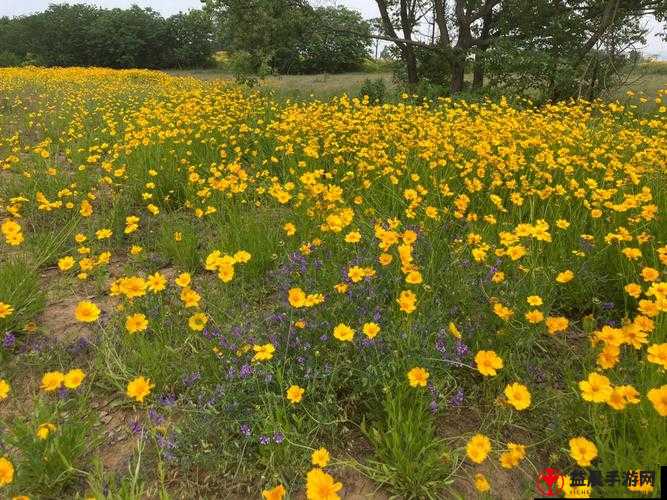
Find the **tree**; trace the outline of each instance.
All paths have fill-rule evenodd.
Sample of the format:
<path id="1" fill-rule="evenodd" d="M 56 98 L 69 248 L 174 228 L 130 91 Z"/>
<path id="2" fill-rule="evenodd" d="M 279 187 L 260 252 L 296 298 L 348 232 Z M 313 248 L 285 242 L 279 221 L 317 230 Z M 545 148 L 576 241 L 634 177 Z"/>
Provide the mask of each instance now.
<path id="1" fill-rule="evenodd" d="M 340 72 L 357 69 L 368 53 L 371 38 L 369 26 L 358 13 L 342 7 L 332 8 L 313 8 L 304 0 L 207 0 L 207 8 L 215 14 L 221 27 L 220 39 L 222 46 L 230 50 L 248 55 L 256 69 L 265 64 L 278 73 Z"/>

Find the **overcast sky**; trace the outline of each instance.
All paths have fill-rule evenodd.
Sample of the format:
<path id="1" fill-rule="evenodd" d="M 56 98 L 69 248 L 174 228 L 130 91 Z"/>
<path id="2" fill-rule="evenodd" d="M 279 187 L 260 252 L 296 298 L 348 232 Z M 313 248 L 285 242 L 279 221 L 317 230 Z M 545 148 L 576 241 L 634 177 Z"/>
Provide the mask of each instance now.
<path id="1" fill-rule="evenodd" d="M 201 5 L 199 0 L 71 0 L 67 1 L 61 0 L 0 0 L 0 16 L 12 16 L 32 13 L 44 10 L 51 3 L 86 3 L 106 7 L 127 7 L 132 4 L 136 4 L 142 7 L 150 7 L 158 11 L 163 15 L 167 16 L 193 8 L 197 8 Z M 313 0 L 312 4 L 323 5 L 343 5 L 360 11 L 365 18 L 379 17 L 375 0 Z M 660 55 L 662 59 L 667 59 L 667 44 L 656 35 L 660 30 L 660 25 L 653 20 L 646 21 L 651 33 L 644 49 L 645 53 L 651 55 L 655 54 Z"/>

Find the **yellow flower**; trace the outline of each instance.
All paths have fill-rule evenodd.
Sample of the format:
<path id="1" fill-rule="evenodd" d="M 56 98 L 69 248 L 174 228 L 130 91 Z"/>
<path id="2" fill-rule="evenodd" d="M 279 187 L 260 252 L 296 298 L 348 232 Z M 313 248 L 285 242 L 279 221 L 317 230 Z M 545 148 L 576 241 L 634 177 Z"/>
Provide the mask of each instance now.
<path id="1" fill-rule="evenodd" d="M 0 319 L 3 319 L 10 316 L 14 311 L 14 308 L 9 304 L 5 304 L 7 303 L 0 302 Z"/>
<path id="2" fill-rule="evenodd" d="M 485 461 L 491 449 L 491 442 L 487 436 L 480 434 L 475 434 L 468 442 L 466 446 L 466 452 L 469 459 L 474 462 L 479 464 Z"/>
<path id="3" fill-rule="evenodd" d="M 347 341 L 351 342 L 353 340 L 355 332 L 353 329 L 343 323 L 339 323 L 334 329 L 333 332 L 333 336 L 337 339 L 341 341 Z"/>
<path id="4" fill-rule="evenodd" d="M 300 288 L 291 288 L 288 292 L 288 301 L 292 307 L 297 308 L 301 308 L 305 306 L 306 298 L 306 293 Z"/>
<path id="5" fill-rule="evenodd" d="M 568 328 L 569 322 L 566 318 L 561 316 L 555 317 L 550 316 L 545 321 L 549 334 L 554 334 L 559 332 L 564 331 Z"/>
<path id="6" fill-rule="evenodd" d="M 508 403 L 518 410 L 525 410 L 531 405 L 531 395 L 526 386 L 518 383 L 513 383 L 507 385 L 504 391 L 505 396 L 507 397 Z"/>
<path id="7" fill-rule="evenodd" d="M 667 416 L 667 383 L 659 388 L 654 388 L 648 391 L 647 396 L 653 405 L 656 411 L 662 416 Z"/>
<path id="8" fill-rule="evenodd" d="M 661 366 L 665 369 L 667 369 L 667 342 L 660 344 L 654 344 L 649 347 L 647 351 L 647 359 L 649 362 L 657 364 Z"/>
<path id="9" fill-rule="evenodd" d="M 307 500 L 339 500 L 341 497 L 336 493 L 343 488 L 341 482 L 335 482 L 334 478 L 319 468 L 313 468 L 307 473 L 306 490 L 306 496 Z"/>
<path id="10" fill-rule="evenodd" d="M 584 400 L 596 403 L 606 403 L 612 392 L 612 387 L 608 378 L 595 372 L 594 372 L 589 375 L 588 379 L 579 382 L 579 387 Z"/>
<path id="11" fill-rule="evenodd" d="M 368 322 L 363 324 L 362 330 L 363 334 L 370 339 L 375 338 L 381 330 L 380 326 L 374 322 Z"/>
<path id="12" fill-rule="evenodd" d="M 107 239 L 111 237 L 113 233 L 110 229 L 101 229 L 97 231 L 95 233 L 98 240 Z"/>
<path id="13" fill-rule="evenodd" d="M 330 460 L 330 455 L 327 449 L 322 447 L 312 452 L 311 458 L 311 463 L 316 466 L 322 467 L 326 467 Z"/>
<path id="14" fill-rule="evenodd" d="M 634 298 L 639 298 L 641 294 L 642 290 L 641 286 L 639 284 L 635 283 L 630 283 L 626 285 L 625 285 L 624 289 L 628 295 L 629 295 Z"/>
<path id="15" fill-rule="evenodd" d="M 532 306 L 536 306 L 535 307 L 543 305 L 543 301 L 541 297 L 536 295 L 532 295 L 527 297 L 527 303 Z"/>
<path id="16" fill-rule="evenodd" d="M 283 229 L 285 232 L 287 236 L 293 236 L 296 232 L 296 226 L 291 223 L 287 223 L 283 225 Z"/>
<path id="17" fill-rule="evenodd" d="M 490 491 L 491 486 L 487 478 L 481 473 L 476 473 L 474 477 L 474 485 L 477 490 L 482 493 Z"/>
<path id="18" fill-rule="evenodd" d="M 51 432 L 53 432 L 56 430 L 56 426 L 51 423 L 40 424 L 36 432 L 36 437 L 41 440 L 46 440 Z"/>
<path id="19" fill-rule="evenodd" d="M 430 376 L 427 370 L 421 367 L 415 367 L 408 371 L 407 376 L 409 383 L 410 387 L 426 387 L 429 376 Z"/>
<path id="20" fill-rule="evenodd" d="M 164 290 L 167 284 L 167 278 L 158 272 L 157 272 L 152 275 L 148 276 L 146 282 L 148 290 L 154 293 L 157 293 Z"/>
<path id="21" fill-rule="evenodd" d="M 595 459 L 598 455 L 598 450 L 594 443 L 583 437 L 576 437 L 569 440 L 570 451 L 570 455 L 577 463 L 580 467 L 587 467 L 591 465 L 591 461 Z"/>
<path id="22" fill-rule="evenodd" d="M 390 254 L 386 253 L 382 253 L 378 258 L 378 262 L 383 266 L 388 266 L 393 260 L 393 256 Z"/>
<path id="23" fill-rule="evenodd" d="M 508 451 L 501 454 L 500 459 L 501 466 L 504 468 L 510 469 L 518 465 L 521 460 L 525 457 L 525 446 L 520 444 L 512 443 L 508 443 Z"/>
<path id="24" fill-rule="evenodd" d="M 540 323 L 544 318 L 544 316 L 542 312 L 538 310 L 532 310 L 525 313 L 525 317 L 528 322 L 532 324 Z"/>
<path id="25" fill-rule="evenodd" d="M 396 301 L 399 305 L 401 311 L 410 314 L 416 310 L 416 306 L 417 298 L 415 294 L 408 290 L 400 293 L 399 297 Z"/>
<path id="26" fill-rule="evenodd" d="M 345 242 L 354 244 L 359 242 L 361 239 L 361 234 L 357 231 L 350 231 L 345 237 Z"/>
<path id="27" fill-rule="evenodd" d="M 86 375 L 84 371 L 78 368 L 69 370 L 64 376 L 63 382 L 65 387 L 72 390 L 77 389 L 83 381 L 85 379 Z"/>
<path id="28" fill-rule="evenodd" d="M 93 322 L 99 318 L 101 310 L 93 303 L 89 301 L 85 300 L 78 303 L 75 310 L 75 316 L 78 321 L 85 322 Z"/>
<path id="29" fill-rule="evenodd" d="M 418 271 L 413 270 L 408 273 L 405 278 L 405 282 L 409 284 L 419 284 L 423 281 L 421 273 Z"/>
<path id="30" fill-rule="evenodd" d="M 4 457 L 0 457 L 0 487 L 5 486 L 13 482 L 14 472 L 14 468 L 12 463 L 8 459 Z"/>
<path id="31" fill-rule="evenodd" d="M 188 287 L 191 281 L 191 275 L 188 273 L 182 273 L 176 278 L 175 282 L 179 287 L 184 288 Z"/>
<path id="32" fill-rule="evenodd" d="M 3 400 L 7 398 L 10 392 L 11 388 L 10 384 L 4 379 L 0 379 L 0 400 Z"/>
<path id="33" fill-rule="evenodd" d="M 300 387 L 297 385 L 291 385 L 286 392 L 286 396 L 289 401 L 294 404 L 301 402 L 305 389 Z"/>
<path id="34" fill-rule="evenodd" d="M 61 271 L 66 271 L 70 269 L 74 266 L 76 262 L 74 258 L 70 256 L 65 256 L 67 257 L 60 258 L 58 261 L 58 266 Z"/>
<path id="35" fill-rule="evenodd" d="M 208 323 L 208 316 L 204 313 L 200 312 L 193 315 L 189 318 L 188 323 L 189 328 L 195 331 L 202 331 Z"/>
<path id="36" fill-rule="evenodd" d="M 145 315 L 140 313 L 136 313 L 131 315 L 126 318 L 125 326 L 128 333 L 133 334 L 146 331 L 149 323 Z"/>
<path id="37" fill-rule="evenodd" d="M 449 332 L 451 333 L 454 338 L 460 339 L 463 337 L 454 322 L 449 322 L 448 327 Z"/>
<path id="38" fill-rule="evenodd" d="M 275 351 L 275 347 L 270 343 L 262 345 L 254 345 L 253 348 L 255 354 L 252 361 L 266 361 L 271 360 Z"/>
<path id="39" fill-rule="evenodd" d="M 250 261 L 251 257 L 250 253 L 244 250 L 238 250 L 233 256 L 233 260 L 237 263 L 244 264 Z"/>
<path id="40" fill-rule="evenodd" d="M 154 384 L 152 384 L 150 379 L 147 379 L 141 376 L 135 378 L 128 383 L 126 392 L 127 396 L 137 401 L 138 402 L 143 403 L 145 397 L 151 393 L 151 389 L 155 387 Z"/>
<path id="41" fill-rule="evenodd" d="M 503 360 L 493 351 L 487 351 L 481 350 L 476 354 L 474 359 L 478 370 L 483 376 L 494 376 L 497 374 L 497 370 L 503 368 Z"/>
<path id="42" fill-rule="evenodd" d="M 266 500 L 282 500 L 286 492 L 285 487 L 281 484 L 280 484 L 269 490 L 262 490 L 262 497 Z"/>
<path id="43" fill-rule="evenodd" d="M 560 273 L 556 276 L 556 281 L 559 283 L 564 284 L 569 282 L 574 278 L 574 274 L 571 270 L 567 270 Z"/>
<path id="44" fill-rule="evenodd" d="M 46 392 L 51 392 L 61 388 L 64 381 L 64 374 L 59 371 L 45 373 L 42 378 L 42 382 L 40 388 Z"/>

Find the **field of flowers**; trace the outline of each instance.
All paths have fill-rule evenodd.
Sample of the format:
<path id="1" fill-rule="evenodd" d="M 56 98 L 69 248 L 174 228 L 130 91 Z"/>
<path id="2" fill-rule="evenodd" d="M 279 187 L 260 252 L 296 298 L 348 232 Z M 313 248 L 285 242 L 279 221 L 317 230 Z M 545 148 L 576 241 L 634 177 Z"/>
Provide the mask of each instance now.
<path id="1" fill-rule="evenodd" d="M 623 102 L 565 103 L 536 108 L 528 102 L 423 101 L 405 94 L 398 103 L 375 105 L 349 97 L 294 103 L 257 90 L 146 71 L 10 68 L 0 72 L 0 498 L 389 498 L 533 498 L 539 473 L 549 466 L 563 471 L 565 495 L 656 496 L 660 488 L 637 471 L 657 471 L 667 460 L 667 89 L 655 96 L 629 95 Z M 575 489 L 573 478 L 581 471 L 620 471 L 618 482 Z"/>

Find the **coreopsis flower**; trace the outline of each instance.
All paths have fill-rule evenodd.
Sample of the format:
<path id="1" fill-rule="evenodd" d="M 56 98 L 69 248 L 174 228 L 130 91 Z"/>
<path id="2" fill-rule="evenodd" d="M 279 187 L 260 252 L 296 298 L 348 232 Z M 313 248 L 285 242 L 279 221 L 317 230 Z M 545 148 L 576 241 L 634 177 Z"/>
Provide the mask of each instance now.
<path id="1" fill-rule="evenodd" d="M 474 359 L 477 368 L 480 373 L 485 376 L 493 376 L 497 375 L 497 370 L 503 368 L 503 360 L 493 351 L 486 351 L 482 350 L 477 352 Z"/>
<path id="2" fill-rule="evenodd" d="M 206 326 L 208 322 L 208 318 L 205 313 L 199 312 L 201 313 L 196 313 L 189 318 L 188 323 L 189 328 L 195 331 L 202 331 Z"/>
<path id="3" fill-rule="evenodd" d="M 51 372 L 48 372 L 43 375 L 41 384 L 40 388 L 46 392 L 52 392 L 61 388 L 63 384 L 64 380 L 64 374 L 59 371 L 55 371 Z"/>
<path id="4" fill-rule="evenodd" d="M 477 491 L 483 493 L 487 492 L 491 490 L 491 486 L 487 478 L 481 473 L 476 473 L 474 477 L 474 485 Z"/>
<path id="5" fill-rule="evenodd" d="M 407 372 L 407 377 L 410 387 L 425 387 L 429 378 L 429 374 L 427 370 L 421 367 L 415 367 Z"/>
<path id="6" fill-rule="evenodd" d="M 667 342 L 660 344 L 654 344 L 650 346 L 647 350 L 647 360 L 652 363 L 662 366 L 662 368 L 667 369 Z"/>
<path id="7" fill-rule="evenodd" d="M 296 287 L 292 288 L 288 291 L 288 301 L 291 306 L 295 308 L 301 308 L 305 306 L 306 298 L 306 293 L 300 288 Z"/>
<path id="8" fill-rule="evenodd" d="M 45 423 L 39 425 L 35 434 L 38 439 L 42 440 L 46 440 L 50 434 L 56 430 L 56 426 L 51 423 Z"/>
<path id="9" fill-rule="evenodd" d="M 362 327 L 362 331 L 365 336 L 370 339 L 374 338 L 380 333 L 381 327 L 377 323 L 373 322 L 366 322 Z"/>
<path id="10" fill-rule="evenodd" d="M 510 469 L 517 466 L 520 462 L 526 456 L 525 446 L 520 444 L 512 443 L 508 443 L 508 450 L 502 453 L 500 457 L 500 462 L 502 467 L 505 468 Z"/>
<path id="11" fill-rule="evenodd" d="M 99 308 L 93 303 L 89 301 L 85 300 L 78 303 L 75 310 L 75 316 L 78 321 L 85 322 L 92 322 L 96 321 L 99 317 L 101 312 Z"/>
<path id="12" fill-rule="evenodd" d="M 311 458 L 311 463 L 316 466 L 321 467 L 326 467 L 330 460 L 330 455 L 327 449 L 322 447 L 312 452 Z"/>
<path id="13" fill-rule="evenodd" d="M 64 386 L 68 389 L 73 390 L 77 389 L 82 383 L 86 376 L 85 372 L 81 369 L 70 369 L 64 376 L 63 381 Z"/>
<path id="14" fill-rule="evenodd" d="M 287 399 L 293 404 L 301 402 L 305 389 L 297 385 L 291 385 L 287 390 L 286 395 Z"/>
<path id="15" fill-rule="evenodd" d="M 306 496 L 308 500 L 339 500 L 340 496 L 336 493 L 342 489 L 342 483 L 335 481 L 333 477 L 319 468 L 313 468 L 307 473 L 306 488 Z"/>
<path id="16" fill-rule="evenodd" d="M 339 323 L 333 330 L 333 336 L 337 339 L 341 341 L 346 341 L 351 342 L 354 337 L 355 331 L 347 325 L 343 323 Z"/>
<path id="17" fill-rule="evenodd" d="M 11 390 L 11 387 L 9 383 L 4 379 L 0 379 L 0 400 L 8 399 L 7 398 Z"/>
<path id="18" fill-rule="evenodd" d="M 125 326 L 128 333 L 133 334 L 143 332 L 147 330 L 149 324 L 148 320 L 144 314 L 140 313 L 136 313 L 131 315 L 126 318 Z"/>
<path id="19" fill-rule="evenodd" d="M 630 283 L 626 285 L 625 285 L 624 289 L 627 294 L 636 299 L 640 297 L 642 292 L 642 289 L 640 285 L 636 283 Z"/>
<path id="20" fill-rule="evenodd" d="M 13 306 L 10 305 L 0 301 L 0 319 L 3 319 L 8 317 L 13 314 L 14 310 Z"/>
<path id="21" fill-rule="evenodd" d="M 662 416 L 667 416 L 667 383 L 658 388 L 654 388 L 649 390 L 647 394 L 648 399 L 653 405 L 656 411 Z"/>
<path id="22" fill-rule="evenodd" d="M 7 486 L 13 482 L 14 474 L 14 469 L 13 465 L 11 461 L 5 457 L 0 457 L 0 487 Z"/>
<path id="23" fill-rule="evenodd" d="M 555 317 L 550 316 L 546 319 L 545 323 L 547 327 L 549 334 L 554 334 L 559 332 L 564 331 L 568 328 L 569 322 L 567 318 L 561 316 Z"/>
<path id="24" fill-rule="evenodd" d="M 254 345 L 253 348 L 255 354 L 252 361 L 266 361 L 271 360 L 275 351 L 275 347 L 272 344 L 268 343 L 263 345 Z"/>
<path id="25" fill-rule="evenodd" d="M 59 259 L 57 264 L 59 269 L 64 272 L 74 267 L 74 266 L 76 262 L 74 258 L 70 256 L 67 256 Z"/>
<path id="26" fill-rule="evenodd" d="M 156 385 L 152 384 L 150 378 L 144 378 L 143 376 L 139 376 L 130 381 L 127 386 L 126 392 L 127 396 L 133 399 L 138 402 L 143 403 L 145 398 L 150 395 L 151 391 Z"/>
<path id="27" fill-rule="evenodd" d="M 525 317 L 528 322 L 532 324 L 536 324 L 541 322 L 544 320 L 544 316 L 542 312 L 536 309 L 526 312 L 524 317 Z"/>
<path id="28" fill-rule="evenodd" d="M 344 240 L 346 243 L 355 244 L 361 241 L 361 234 L 357 231 L 351 231 L 346 235 Z"/>
<path id="29" fill-rule="evenodd" d="M 574 273 L 570 270 L 565 270 L 567 271 L 560 272 L 556 277 L 556 282 L 560 283 L 561 284 L 565 284 L 571 281 L 574 277 Z"/>
<path id="30" fill-rule="evenodd" d="M 148 276 L 146 280 L 146 284 L 149 291 L 153 293 L 157 293 L 163 291 L 167 285 L 167 281 L 166 277 L 158 272 Z"/>
<path id="31" fill-rule="evenodd" d="M 592 461 L 598 456 L 598 450 L 594 443 L 584 437 L 576 437 L 569 440 L 570 456 L 576 461 L 579 466 L 584 467 L 590 466 Z"/>
<path id="32" fill-rule="evenodd" d="M 179 287 L 184 288 L 188 287 L 190 285 L 191 281 L 191 277 L 190 273 L 182 273 L 176 278 L 175 282 Z"/>
<path id="33" fill-rule="evenodd" d="M 292 223 L 287 223 L 283 225 L 283 231 L 284 229 L 286 235 L 289 236 L 293 236 L 296 232 L 296 226 Z"/>
<path id="34" fill-rule="evenodd" d="M 504 391 L 506 397 L 509 404 L 518 410 L 525 410 L 531 405 L 531 395 L 527 387 L 518 383 L 513 383 L 507 385 Z"/>
<path id="35" fill-rule="evenodd" d="M 475 434 L 468 442 L 466 446 L 466 452 L 469 459 L 474 462 L 479 464 L 485 461 L 491 449 L 491 442 L 489 438 L 482 434 Z"/>
<path id="36" fill-rule="evenodd" d="M 532 296 L 528 296 L 526 300 L 529 305 L 536 307 L 543 305 L 543 301 L 541 297 L 537 295 L 530 295 Z"/>
<path id="37" fill-rule="evenodd" d="M 612 391 L 611 381 L 605 376 L 594 372 L 589 375 L 588 379 L 579 382 L 579 387 L 584 400 L 596 403 L 605 403 L 609 398 Z"/>
<path id="38" fill-rule="evenodd" d="M 417 297 L 414 293 L 408 290 L 403 290 L 396 301 L 399 305 L 401 311 L 410 314 L 416 310 Z"/>
<path id="39" fill-rule="evenodd" d="M 266 500 L 283 500 L 286 493 L 286 490 L 282 484 L 280 484 L 269 490 L 262 490 L 262 497 Z"/>

